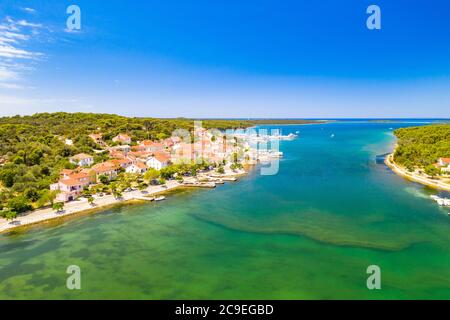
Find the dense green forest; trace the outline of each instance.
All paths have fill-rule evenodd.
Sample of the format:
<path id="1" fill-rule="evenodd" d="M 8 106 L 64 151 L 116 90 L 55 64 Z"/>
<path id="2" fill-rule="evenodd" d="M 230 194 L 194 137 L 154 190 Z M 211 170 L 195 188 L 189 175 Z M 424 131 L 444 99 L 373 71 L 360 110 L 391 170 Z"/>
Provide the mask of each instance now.
<path id="1" fill-rule="evenodd" d="M 394 155 L 395 162 L 411 170 L 417 167 L 420 168 L 428 168 L 429 172 L 434 170 L 430 167 L 435 164 L 440 157 L 450 157 L 450 124 L 440 124 L 438 125 L 431 125 L 415 127 L 403 128 L 399 129 L 394 132 L 398 140 L 398 147 Z"/>
<path id="2" fill-rule="evenodd" d="M 41 113 L 29 116 L 0 117 L 0 211 L 4 208 L 8 208 L 18 213 L 47 204 L 52 197 L 48 186 L 57 181 L 62 168 L 71 169 L 75 166 L 69 162 L 69 157 L 79 153 L 93 154 L 93 149 L 102 149 L 88 135 L 94 133 L 102 133 L 104 141 L 109 145 L 114 145 L 111 139 L 120 133 L 126 133 L 133 139 L 133 145 L 137 141 L 147 139 L 158 140 L 170 137 L 175 129 L 193 130 L 194 120 L 184 118 L 168 119 L 146 118 L 131 118 L 117 115 L 85 113 Z M 274 123 L 310 123 L 315 121 L 295 120 L 234 120 L 208 119 L 202 121 L 203 128 L 227 129 L 244 128 L 259 124 Z M 94 161 L 99 162 L 106 160 L 107 155 L 96 155 Z M 73 145 L 66 145 L 65 139 L 73 140 Z"/>

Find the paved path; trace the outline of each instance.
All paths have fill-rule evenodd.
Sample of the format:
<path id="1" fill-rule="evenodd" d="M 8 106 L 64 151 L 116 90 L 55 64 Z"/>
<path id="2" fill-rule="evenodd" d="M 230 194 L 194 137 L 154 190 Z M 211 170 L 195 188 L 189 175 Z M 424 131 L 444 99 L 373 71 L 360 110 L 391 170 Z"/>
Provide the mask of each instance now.
<path id="1" fill-rule="evenodd" d="M 71 202 L 65 204 L 63 212 L 58 213 L 50 208 L 38 210 L 19 216 L 13 223 L 9 222 L 2 218 L 0 218 L 0 233 L 22 226 L 33 224 L 44 221 L 62 217 L 88 210 L 95 209 L 136 199 L 143 196 L 149 196 L 182 186 L 181 184 L 176 181 L 168 181 L 166 184 L 167 188 L 163 188 L 162 186 L 151 186 L 146 189 L 148 193 L 144 195 L 141 191 L 123 192 L 123 198 L 119 200 L 115 199 L 112 195 L 106 195 L 102 197 L 95 196 L 94 206 L 88 203 L 87 199 L 81 197 L 79 200 Z"/>

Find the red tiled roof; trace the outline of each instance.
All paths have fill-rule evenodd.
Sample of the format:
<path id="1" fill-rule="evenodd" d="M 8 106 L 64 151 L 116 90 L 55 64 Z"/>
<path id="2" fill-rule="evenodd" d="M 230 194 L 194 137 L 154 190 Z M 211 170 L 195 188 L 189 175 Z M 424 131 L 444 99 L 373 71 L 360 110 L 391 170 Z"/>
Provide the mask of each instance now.
<path id="1" fill-rule="evenodd" d="M 152 153 L 150 153 L 146 151 L 133 151 L 128 153 L 128 155 L 134 156 L 137 157 L 147 156 L 151 154 Z"/>
<path id="2" fill-rule="evenodd" d="M 131 159 L 129 160 L 134 161 L 137 159 L 135 155 L 129 154 L 127 155 L 127 159 Z"/>
<path id="3" fill-rule="evenodd" d="M 67 169 L 63 169 L 60 174 L 63 175 L 69 175 L 75 172 L 72 170 Z"/>
<path id="4" fill-rule="evenodd" d="M 148 147 L 164 147 L 164 145 L 163 144 L 159 142 L 155 142 L 150 140 L 145 140 L 141 142 L 141 145 Z"/>
<path id="5" fill-rule="evenodd" d="M 141 142 L 141 145 L 146 146 L 153 145 L 153 141 L 149 140 L 145 140 Z"/>
<path id="6" fill-rule="evenodd" d="M 125 156 L 122 152 L 118 151 L 112 151 L 111 153 L 110 151 L 110 156 L 114 158 L 124 158 Z"/>
<path id="7" fill-rule="evenodd" d="M 119 140 L 129 140 L 132 138 L 126 134 L 120 134 L 115 137 L 115 138 Z"/>
<path id="8" fill-rule="evenodd" d="M 143 169 L 147 169 L 147 167 L 144 163 L 140 162 L 137 162 L 136 165 L 138 168 Z"/>
<path id="9" fill-rule="evenodd" d="M 94 173 L 93 170 L 88 168 L 89 169 L 83 169 L 79 172 L 85 174 L 89 176 L 93 174 Z"/>
<path id="10" fill-rule="evenodd" d="M 109 162 L 104 162 L 93 166 L 92 169 L 93 170 L 97 173 L 107 172 L 109 171 L 118 169 L 118 167 L 116 164 Z"/>
<path id="11" fill-rule="evenodd" d="M 132 160 L 125 158 L 123 159 L 114 159 L 109 161 L 109 162 L 114 164 L 117 165 L 128 164 L 132 163 Z"/>
<path id="12" fill-rule="evenodd" d="M 155 151 L 154 156 L 158 161 L 163 162 L 168 162 L 170 159 L 170 154 L 163 152 L 156 152 Z"/>
<path id="13" fill-rule="evenodd" d="M 71 179 L 77 180 L 85 178 L 89 178 L 89 174 L 85 173 L 77 173 L 69 175 L 69 180 L 73 180 Z"/>

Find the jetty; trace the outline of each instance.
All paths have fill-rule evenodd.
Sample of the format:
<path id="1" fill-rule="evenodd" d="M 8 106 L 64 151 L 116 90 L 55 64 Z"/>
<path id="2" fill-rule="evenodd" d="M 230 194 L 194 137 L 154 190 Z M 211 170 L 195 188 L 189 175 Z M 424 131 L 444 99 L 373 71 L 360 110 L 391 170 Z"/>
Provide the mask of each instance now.
<path id="1" fill-rule="evenodd" d="M 133 199 L 136 200 L 150 201 L 150 202 L 155 200 L 155 198 L 153 197 L 138 196 L 134 196 Z"/>
<path id="2" fill-rule="evenodd" d="M 206 188 L 216 188 L 216 183 L 212 182 L 193 182 L 195 183 L 188 182 L 184 182 L 183 185 L 185 187 L 189 187 Z"/>
<path id="3" fill-rule="evenodd" d="M 437 205 L 444 206 L 450 206 L 450 199 L 446 198 L 442 198 L 438 196 L 434 195 L 430 196 L 430 198 L 431 198 L 439 204 Z"/>
<path id="4" fill-rule="evenodd" d="M 223 177 L 221 178 L 223 181 L 234 182 L 238 180 L 236 177 L 235 177 Z"/>

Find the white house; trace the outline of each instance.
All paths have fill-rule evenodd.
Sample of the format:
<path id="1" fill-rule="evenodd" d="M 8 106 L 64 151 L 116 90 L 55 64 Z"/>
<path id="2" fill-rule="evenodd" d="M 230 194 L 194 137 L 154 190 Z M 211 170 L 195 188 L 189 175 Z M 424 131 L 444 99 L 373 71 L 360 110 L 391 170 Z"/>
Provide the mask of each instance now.
<path id="1" fill-rule="evenodd" d="M 155 153 L 154 156 L 150 157 L 146 163 L 148 167 L 153 168 L 157 170 L 161 170 L 163 168 L 168 166 L 169 164 L 170 159 L 170 155 L 165 153 Z"/>
<path id="2" fill-rule="evenodd" d="M 444 167 L 450 167 L 450 158 L 439 158 L 438 161 L 439 166 Z"/>
<path id="3" fill-rule="evenodd" d="M 70 162 L 73 164 L 80 166 L 90 166 L 94 164 L 94 160 L 93 156 L 81 153 L 82 154 L 78 154 L 70 158 Z"/>
<path id="4" fill-rule="evenodd" d="M 131 142 L 131 137 L 126 134 L 120 134 L 118 135 L 112 139 L 114 143 L 115 142 L 116 142 L 124 144 L 130 144 Z"/>
<path id="5" fill-rule="evenodd" d="M 92 170 L 95 171 L 97 181 L 99 181 L 100 176 L 105 176 L 110 180 L 114 179 L 117 175 L 118 174 L 119 166 L 116 164 L 109 161 L 101 163 L 99 163 L 92 167 Z"/>
<path id="6" fill-rule="evenodd" d="M 441 168 L 441 171 L 446 173 L 450 173 L 450 158 L 439 158 L 438 160 L 438 164 Z"/>
<path id="7" fill-rule="evenodd" d="M 145 173 L 148 169 L 147 165 L 141 162 L 136 162 L 136 163 L 131 165 L 126 168 L 126 172 L 129 173 L 134 173 L 141 174 Z"/>
<path id="8" fill-rule="evenodd" d="M 165 145 L 163 143 L 151 141 L 149 140 L 145 140 L 140 143 L 140 147 L 146 151 L 149 152 L 155 152 L 162 151 L 165 149 Z"/>
<path id="9" fill-rule="evenodd" d="M 68 179 L 66 180 L 61 180 L 57 183 L 50 185 L 50 190 L 55 190 L 62 191 L 57 195 L 56 200 L 65 202 L 74 200 L 80 196 L 83 190 L 83 187 L 90 183 L 81 182 L 74 179 Z"/>
<path id="10" fill-rule="evenodd" d="M 109 147 L 108 149 L 110 153 L 121 152 L 125 154 L 125 155 L 131 151 L 131 147 L 128 145 L 119 145 L 121 146 Z"/>

